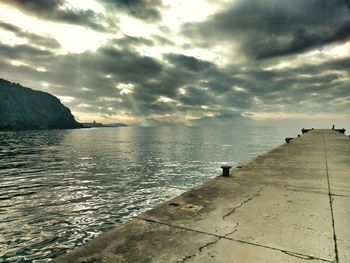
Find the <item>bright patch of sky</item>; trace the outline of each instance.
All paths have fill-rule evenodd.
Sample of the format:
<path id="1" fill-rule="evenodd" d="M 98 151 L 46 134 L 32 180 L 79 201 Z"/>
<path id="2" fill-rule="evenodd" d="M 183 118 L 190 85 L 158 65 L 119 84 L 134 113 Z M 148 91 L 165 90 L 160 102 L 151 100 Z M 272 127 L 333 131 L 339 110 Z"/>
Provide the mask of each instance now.
<path id="1" fill-rule="evenodd" d="M 80 26 L 73 25 L 56 22 L 53 22 L 37 18 L 33 16 L 26 14 L 19 10 L 2 4 L 0 4 L 0 20 L 5 21 L 11 21 L 12 24 L 20 28 L 24 31 L 31 32 L 35 32 L 36 34 L 50 36 L 57 40 L 61 44 L 62 48 L 61 53 L 81 53 L 88 50 L 92 50 L 93 51 L 100 47 L 105 41 L 118 36 L 110 34 L 97 32 L 87 28 Z M 16 38 L 10 33 L 0 33 L 1 40 L 12 45 L 17 45 L 26 43 L 26 39 Z M 1 34 L 8 34 L 4 35 Z"/>
<path id="2" fill-rule="evenodd" d="M 105 11 L 105 9 L 101 4 L 94 0 L 67 0 L 67 7 L 72 8 L 86 10 L 91 10 L 98 13 Z"/>
<path id="3" fill-rule="evenodd" d="M 127 95 L 132 93 L 134 89 L 134 85 L 130 83 L 119 83 L 116 87 L 119 91 L 120 95 L 125 95 L 123 94 Z"/>
<path id="4" fill-rule="evenodd" d="M 12 32 L 10 32 L 0 29 L 0 36 L 1 42 L 5 44 L 6 45 L 10 45 L 10 46 L 26 44 L 28 43 L 27 39 L 18 37 Z"/>

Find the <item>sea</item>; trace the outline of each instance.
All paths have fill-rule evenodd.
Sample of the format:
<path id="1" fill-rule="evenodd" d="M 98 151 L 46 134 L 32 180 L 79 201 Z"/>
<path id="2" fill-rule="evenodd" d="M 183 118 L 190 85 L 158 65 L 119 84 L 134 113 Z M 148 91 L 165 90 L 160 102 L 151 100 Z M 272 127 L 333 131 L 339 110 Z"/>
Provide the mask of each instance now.
<path id="1" fill-rule="evenodd" d="M 285 137 L 295 137 L 302 127 L 186 127 L 145 127 L 99 128 L 68 130 L 25 131 L 13 132 L 0 132 L 0 262 L 46 262 L 55 257 L 84 244 L 98 235 L 111 229 L 125 221 L 220 174 L 222 164 L 239 165 L 284 143 Z"/>

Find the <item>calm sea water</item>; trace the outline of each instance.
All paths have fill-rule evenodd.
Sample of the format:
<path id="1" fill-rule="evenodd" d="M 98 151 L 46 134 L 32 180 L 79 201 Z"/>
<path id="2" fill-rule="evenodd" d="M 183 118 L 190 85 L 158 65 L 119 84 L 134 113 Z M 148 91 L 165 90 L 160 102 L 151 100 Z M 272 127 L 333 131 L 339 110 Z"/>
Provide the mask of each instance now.
<path id="1" fill-rule="evenodd" d="M 0 259 L 4 262 L 45 262 L 49 259 L 83 244 L 97 235 L 110 229 L 129 218 L 138 214 L 207 180 L 220 174 L 220 164 L 225 163 L 235 165 L 261 154 L 283 143 L 285 137 L 295 136 L 299 130 L 287 128 L 271 128 L 265 127 L 246 129 L 230 127 L 179 127 L 137 128 L 120 128 L 11 132 L 0 132 Z"/>

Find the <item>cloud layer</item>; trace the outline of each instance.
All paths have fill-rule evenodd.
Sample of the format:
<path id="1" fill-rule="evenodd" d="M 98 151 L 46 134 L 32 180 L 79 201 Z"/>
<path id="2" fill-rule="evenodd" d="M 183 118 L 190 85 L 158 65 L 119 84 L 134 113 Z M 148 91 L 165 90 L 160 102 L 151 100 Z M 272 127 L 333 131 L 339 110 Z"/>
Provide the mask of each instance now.
<path id="1" fill-rule="evenodd" d="M 197 35 L 200 44 L 217 44 L 217 42 L 235 42 L 239 45 L 239 50 L 246 55 L 256 59 L 263 59 L 289 55 L 297 54 L 332 43 L 348 41 L 350 37 L 350 24 L 349 1 L 340 0 L 328 1 L 313 0 L 309 1 L 298 0 L 294 1 L 282 0 L 270 0 L 266 1 L 258 0 L 252 0 L 248 1 L 238 0 L 236 4 L 229 9 L 215 15 L 202 23 L 187 24 L 184 28 L 184 32 L 189 36 Z"/>
<path id="2" fill-rule="evenodd" d="M 109 1 L 103 0 L 95 2 L 101 6 L 101 10 L 73 7 L 65 0 L 15 1 L 1 0 L 0 9 L 10 6 L 29 16 L 58 24 L 62 23 L 82 27 L 104 38 L 95 49 L 77 53 L 64 51 L 64 44 L 55 32 L 44 34 L 38 29 L 25 29 L 14 21 L 0 20 L 0 45 L 0 77 L 53 93 L 58 96 L 83 119 L 100 117 L 111 122 L 123 117 L 134 118 L 148 116 L 180 116 L 198 117 L 209 114 L 219 114 L 238 111 L 251 116 L 278 116 L 285 113 L 298 115 L 319 113 L 336 114 L 350 111 L 350 73 L 350 36 L 349 1 L 328 1 L 314 0 L 310 1 L 264 0 L 236 1 L 232 4 L 223 3 L 217 12 L 200 21 L 184 22 L 180 19 L 169 22 L 166 17 L 180 8 L 158 0 Z M 116 34 L 122 26 L 122 20 L 132 18 L 137 26 L 130 24 L 130 33 Z"/>

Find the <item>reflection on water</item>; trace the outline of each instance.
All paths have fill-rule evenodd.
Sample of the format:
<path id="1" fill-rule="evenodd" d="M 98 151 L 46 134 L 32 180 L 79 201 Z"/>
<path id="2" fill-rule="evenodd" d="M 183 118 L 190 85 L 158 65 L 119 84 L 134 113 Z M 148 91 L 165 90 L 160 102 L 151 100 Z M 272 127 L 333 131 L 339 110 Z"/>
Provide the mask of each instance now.
<path id="1" fill-rule="evenodd" d="M 28 261 L 43 262 L 79 245 L 83 244 L 98 234 L 106 231 L 127 219 L 191 188 L 220 173 L 220 164 L 227 162 L 235 166 L 282 143 L 284 138 L 291 134 L 279 130 L 268 128 L 253 128 L 248 130 L 236 128 L 212 127 L 202 128 L 198 127 L 158 128 L 132 128 L 113 128 L 52 131 L 6 132 L 0 133 L 0 258 L 4 261 L 19 262 Z"/>

